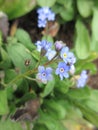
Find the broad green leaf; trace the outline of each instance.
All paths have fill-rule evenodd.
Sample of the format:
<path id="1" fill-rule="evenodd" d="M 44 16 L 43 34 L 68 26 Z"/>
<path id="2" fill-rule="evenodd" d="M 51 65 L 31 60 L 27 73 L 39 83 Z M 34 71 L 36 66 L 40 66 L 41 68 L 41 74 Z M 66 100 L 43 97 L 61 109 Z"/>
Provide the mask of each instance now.
<path id="1" fill-rule="evenodd" d="M 79 12 L 82 16 L 86 18 L 87 17 L 89 17 L 92 13 L 93 6 L 94 2 L 93 0 L 77 0 L 77 7 Z"/>
<path id="2" fill-rule="evenodd" d="M 83 103 L 75 102 L 76 106 L 80 108 L 80 109 L 83 114 L 83 115 L 85 118 L 86 119 L 90 122 L 93 123 L 97 128 L 98 126 L 98 113 L 97 113 L 92 109 L 89 107 L 83 105 Z"/>
<path id="3" fill-rule="evenodd" d="M 92 89 L 91 94 L 88 100 L 85 101 L 85 105 L 88 106 L 88 107 L 96 112 L 98 112 L 98 90 L 93 90 Z"/>
<path id="4" fill-rule="evenodd" d="M 45 99 L 44 104 L 47 110 L 48 113 L 49 111 L 49 115 L 53 116 L 55 119 L 64 119 L 66 115 L 66 107 L 65 109 L 64 105 L 61 105 L 63 104 L 59 101 L 61 100 L 57 100 L 49 99 L 50 100 L 46 100 Z"/>
<path id="5" fill-rule="evenodd" d="M 97 37 L 98 29 L 98 23 L 97 25 L 98 21 L 98 9 L 96 8 L 94 8 L 93 12 L 92 25 L 92 39 L 91 50 L 98 52 L 98 35 Z"/>
<path id="6" fill-rule="evenodd" d="M 17 76 L 17 72 L 16 74 L 15 70 L 11 69 L 9 69 L 5 71 L 5 79 L 4 77 L 5 83 L 9 83 L 11 80 Z"/>
<path id="7" fill-rule="evenodd" d="M 91 44 L 92 42 L 91 46 L 91 50 L 98 54 L 98 40 L 94 40 L 96 39 L 92 36 L 92 39 Z"/>
<path id="8" fill-rule="evenodd" d="M 73 0 L 65 0 L 64 3 L 64 7 L 62 7 L 62 12 L 61 10 L 60 15 L 65 21 L 69 21 L 73 19 L 74 17 L 74 4 Z"/>
<path id="9" fill-rule="evenodd" d="M 55 4 L 56 0 L 37 0 L 38 5 L 42 6 L 42 7 L 46 6 L 47 7 L 51 7 Z"/>
<path id="10" fill-rule="evenodd" d="M 52 10 L 57 14 L 58 14 L 63 10 L 61 9 L 65 7 L 60 6 L 62 5 L 56 4 L 52 7 Z"/>
<path id="11" fill-rule="evenodd" d="M 77 36 L 76 34 L 75 48 L 76 53 L 79 59 L 85 59 L 89 56 L 90 52 L 90 37 L 88 32 L 86 28 L 83 24 L 82 21 L 78 20 L 76 23 L 76 32 Z"/>
<path id="12" fill-rule="evenodd" d="M 16 65 L 14 66 L 18 68 L 20 72 L 26 72 L 24 71 L 31 69 L 29 68 L 33 69 L 35 66 L 35 61 L 31 55 L 28 49 L 23 45 L 19 43 L 15 43 L 17 44 L 11 44 L 7 46 L 8 53 L 10 57 L 13 62 L 14 65 Z M 30 62 L 29 66 L 26 66 L 25 64 L 26 60 L 29 60 Z"/>
<path id="13" fill-rule="evenodd" d="M 25 30 L 21 29 L 17 29 L 15 36 L 19 42 L 25 46 L 27 48 L 32 51 L 34 48 L 35 50 L 35 45 L 33 44 L 29 35 Z"/>
<path id="14" fill-rule="evenodd" d="M 8 121 L 1 121 L 0 124 L 0 130 L 23 130 L 20 124 L 21 123 L 13 122 L 10 120 L 6 120 Z"/>
<path id="15" fill-rule="evenodd" d="M 6 90 L 0 90 L 0 115 L 4 115 L 8 113 L 9 109 L 8 108 L 7 95 Z"/>
<path id="16" fill-rule="evenodd" d="M 87 62 L 91 62 L 97 59 L 98 58 L 98 54 L 96 52 L 92 52 L 92 54 L 91 52 L 89 56 L 86 60 Z"/>
<path id="17" fill-rule="evenodd" d="M 65 2 L 66 4 L 66 0 L 57 0 L 57 3 L 64 5 Z"/>
<path id="18" fill-rule="evenodd" d="M 66 128 L 62 125 L 64 124 L 62 124 L 57 120 L 53 119 L 53 117 L 52 117 L 47 113 L 43 112 L 45 113 L 41 112 L 40 114 L 40 118 L 39 122 L 38 120 L 39 124 L 43 124 L 50 130 L 54 130 L 52 129 L 57 130 L 66 130 Z"/>
<path id="19" fill-rule="evenodd" d="M 49 81 L 45 87 L 43 92 L 41 94 L 42 97 L 46 97 L 48 95 L 53 91 L 55 83 L 55 80 L 51 80 L 53 81 Z"/>
<path id="20" fill-rule="evenodd" d="M 0 3 L 0 11 L 2 11 L 6 13 L 8 15 L 9 19 L 13 19 L 21 16 L 24 15 L 29 12 L 33 9 L 35 8 L 33 7 L 35 7 L 37 2 L 35 1 L 37 0 L 21 0 L 23 1 L 17 0 L 3 0 L 2 3 L 1 5 Z"/>
<path id="21" fill-rule="evenodd" d="M 87 62 L 87 60 L 81 60 L 77 61 L 77 62 L 75 66 L 77 69 L 76 71 L 80 73 L 82 70 L 89 70 L 90 72 L 90 74 L 96 74 L 97 70 L 97 66 L 93 63 L 91 62 Z M 81 65 L 81 66 L 80 67 L 80 65 Z"/>
<path id="22" fill-rule="evenodd" d="M 70 89 L 67 94 L 70 98 L 74 99 L 81 100 L 89 98 L 89 97 L 91 93 L 90 89 L 89 88 L 85 86 L 84 88 Z"/>
<path id="23" fill-rule="evenodd" d="M 98 32 L 98 9 L 96 8 L 94 8 L 93 12 L 92 25 L 92 34 L 96 42 L 97 40 L 98 42 L 98 34 L 97 36 Z"/>

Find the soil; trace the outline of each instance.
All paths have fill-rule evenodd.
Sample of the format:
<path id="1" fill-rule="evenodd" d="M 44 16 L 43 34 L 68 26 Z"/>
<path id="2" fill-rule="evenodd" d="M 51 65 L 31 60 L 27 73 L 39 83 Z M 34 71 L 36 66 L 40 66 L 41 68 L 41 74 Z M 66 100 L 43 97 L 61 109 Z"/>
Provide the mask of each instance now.
<path id="1" fill-rule="evenodd" d="M 27 31 L 30 35 L 33 42 L 34 44 L 38 39 L 39 41 L 42 37 L 42 30 L 44 29 L 39 29 L 37 26 L 37 15 L 36 11 L 32 10 L 34 11 L 32 11 L 24 16 L 17 19 L 18 21 L 18 26 L 16 27 L 22 28 Z M 74 21 L 72 21 L 61 25 L 60 26 L 59 30 L 56 36 L 54 38 L 56 42 L 56 40 L 60 40 L 62 41 L 71 48 L 72 46 L 73 48 L 73 38 L 75 25 Z M 97 84 L 98 78 L 98 72 L 97 70 L 97 74 L 90 76 L 88 83 L 92 88 L 97 89 L 98 89 L 98 82 Z M 96 64 L 96 65 L 98 69 L 98 58 L 97 60 L 93 62 Z M 14 21 L 15 23 L 15 20 L 10 22 L 12 24 L 10 24 L 11 26 Z"/>

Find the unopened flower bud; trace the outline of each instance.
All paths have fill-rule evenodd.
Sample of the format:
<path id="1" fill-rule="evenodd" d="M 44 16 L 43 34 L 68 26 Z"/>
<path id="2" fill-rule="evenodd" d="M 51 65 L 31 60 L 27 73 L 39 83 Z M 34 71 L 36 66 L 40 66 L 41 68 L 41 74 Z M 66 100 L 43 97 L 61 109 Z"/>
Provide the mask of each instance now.
<path id="1" fill-rule="evenodd" d="M 55 48 L 58 52 L 59 51 L 67 44 L 65 44 L 61 41 L 56 41 L 55 44 Z"/>

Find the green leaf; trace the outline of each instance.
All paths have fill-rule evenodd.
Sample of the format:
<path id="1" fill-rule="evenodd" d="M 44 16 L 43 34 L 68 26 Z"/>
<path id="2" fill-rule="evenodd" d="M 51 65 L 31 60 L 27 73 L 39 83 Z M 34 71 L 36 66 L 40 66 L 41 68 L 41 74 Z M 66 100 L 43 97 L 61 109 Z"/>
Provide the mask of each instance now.
<path id="1" fill-rule="evenodd" d="M 60 80 L 56 75 L 56 80 L 55 78 L 56 81 L 55 90 L 64 94 L 68 92 L 70 86 L 72 86 L 72 84 L 70 80 L 64 79 L 66 80 Z"/>
<path id="2" fill-rule="evenodd" d="M 39 60 L 40 56 L 40 52 L 36 51 L 38 50 L 33 50 L 35 51 L 32 51 L 32 56 L 37 60 Z"/>
<path id="3" fill-rule="evenodd" d="M 96 38 L 94 39 L 98 41 L 98 35 L 97 37 L 98 29 L 98 23 L 97 25 L 98 21 L 98 9 L 96 8 L 94 8 L 93 12 L 92 25 L 92 32 L 94 38 Z"/>
<path id="4" fill-rule="evenodd" d="M 5 83 L 9 83 L 11 80 L 17 76 L 17 72 L 16 74 L 15 70 L 11 69 L 9 69 L 5 71 L 5 79 L 4 77 Z"/>
<path id="5" fill-rule="evenodd" d="M 0 68 L 2 68 L 6 69 L 10 67 L 11 65 L 11 60 L 7 52 L 1 47 L 0 48 L 0 53 L 2 60 L 0 63 Z"/>
<path id="6" fill-rule="evenodd" d="M 98 23 L 97 25 L 98 21 L 98 9 L 96 8 L 94 8 L 93 12 L 92 25 L 92 39 L 91 50 L 98 52 L 98 35 L 97 37 L 98 29 Z"/>
<path id="7" fill-rule="evenodd" d="M 49 81 L 45 87 L 43 92 L 41 94 L 42 97 L 45 97 L 50 94 L 53 90 L 55 84 L 55 80 L 51 80 L 53 81 Z"/>
<path id="8" fill-rule="evenodd" d="M 20 43 L 21 43 L 27 48 L 32 51 L 34 48 L 35 50 L 35 45 L 33 44 L 29 35 L 25 30 L 21 29 L 17 29 L 15 36 Z"/>
<path id="9" fill-rule="evenodd" d="M 68 2 L 65 0 L 57 0 L 57 3 L 64 5 L 64 3 Z"/>
<path id="10" fill-rule="evenodd" d="M 85 59 L 89 56 L 90 52 L 90 37 L 86 28 L 83 24 L 82 21 L 78 20 L 76 23 L 76 33 L 77 35 L 75 43 L 75 50 L 77 55 L 79 59 Z"/>
<path id="11" fill-rule="evenodd" d="M 98 126 L 98 113 L 97 113 L 88 107 L 83 105 L 83 103 L 75 102 L 76 106 L 80 108 L 81 112 L 82 112 L 84 117 L 90 122 L 93 123 L 97 128 Z"/>
<path id="12" fill-rule="evenodd" d="M 74 17 L 74 4 L 73 0 L 64 0 L 64 4 L 62 5 L 65 7 L 62 7 L 62 12 L 61 10 L 60 15 L 65 21 L 69 21 L 73 19 Z"/>
<path id="13" fill-rule="evenodd" d="M 8 121 L 1 121 L 0 124 L 0 130 L 23 130 L 20 124 L 21 123 L 13 122 L 10 120 L 6 120 Z"/>
<path id="14" fill-rule="evenodd" d="M 67 94 L 70 98 L 74 99 L 81 100 L 89 98 L 89 97 L 91 93 L 90 89 L 89 88 L 85 86 L 84 88 L 70 89 Z"/>
<path id="15" fill-rule="evenodd" d="M 55 4 L 56 0 L 37 0 L 38 5 L 42 6 L 42 7 L 46 6 L 47 7 L 51 7 Z"/>
<path id="16" fill-rule="evenodd" d="M 50 130 L 54 130 L 52 129 L 57 130 L 66 130 L 66 128 L 62 125 L 64 124 L 62 124 L 57 120 L 53 119 L 53 117 L 51 117 L 48 113 L 42 112 L 40 114 L 40 118 L 39 122 L 38 120 L 39 124 L 43 124 Z"/>
<path id="17" fill-rule="evenodd" d="M 10 57 L 13 62 L 14 65 L 16 65 L 14 66 L 18 68 L 20 72 L 24 72 L 30 69 L 31 68 L 32 70 L 35 66 L 35 61 L 31 55 L 31 54 L 27 48 L 23 45 L 19 43 L 15 43 L 17 44 L 11 44 L 7 46 L 8 53 Z M 26 60 L 29 60 L 30 62 L 29 66 L 26 66 L 25 63 Z"/>
<path id="18" fill-rule="evenodd" d="M 85 105 L 96 112 L 98 112 L 98 90 L 92 90 L 91 93 L 90 97 L 88 97 L 90 98 L 85 101 Z"/>
<path id="19" fill-rule="evenodd" d="M 0 115 L 4 115 L 8 113 L 9 109 L 8 109 L 7 96 L 6 90 L 0 90 Z"/>
<path id="20" fill-rule="evenodd" d="M 37 0 L 21 0 L 23 1 L 17 0 L 12 1 L 14 0 L 3 0 L 2 4 L 0 4 L 0 10 L 4 12 L 8 15 L 9 19 L 13 19 L 18 17 L 24 15 L 29 12 L 33 9 L 35 8 L 33 7 L 35 7 L 37 2 L 35 1 Z"/>
<path id="21" fill-rule="evenodd" d="M 47 112 L 49 112 L 49 115 L 53 116 L 55 119 L 60 119 L 60 120 L 65 118 L 66 114 L 66 110 L 64 106 L 63 104 L 62 106 L 62 102 L 59 100 L 48 99 L 50 100 L 46 100 L 45 99 L 44 104 L 46 108 Z"/>
<path id="22" fill-rule="evenodd" d="M 98 54 L 96 52 L 92 52 L 92 54 L 91 52 L 89 56 L 86 60 L 87 62 L 91 62 L 97 59 L 98 58 Z"/>
<path id="23" fill-rule="evenodd" d="M 86 18 L 87 17 L 89 17 L 92 13 L 92 12 L 94 1 L 92 0 L 88 1 L 90 0 L 77 0 L 77 7 L 79 12 L 82 16 Z M 81 5 L 82 5 L 82 6 L 81 7 Z"/>
<path id="24" fill-rule="evenodd" d="M 89 70 L 90 72 L 90 74 L 96 74 L 97 70 L 97 65 L 96 67 L 95 63 L 89 62 L 87 62 L 87 58 L 86 60 L 81 60 L 77 61 L 76 65 L 74 66 L 78 69 L 76 71 L 80 72 L 79 73 L 83 70 Z M 81 67 L 80 65 L 81 63 Z"/>

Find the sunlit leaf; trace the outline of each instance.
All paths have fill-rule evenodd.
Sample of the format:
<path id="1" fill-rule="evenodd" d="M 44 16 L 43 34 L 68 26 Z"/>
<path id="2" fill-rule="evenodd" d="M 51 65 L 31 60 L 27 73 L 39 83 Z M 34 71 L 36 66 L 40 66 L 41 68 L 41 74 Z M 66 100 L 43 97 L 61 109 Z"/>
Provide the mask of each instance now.
<path id="1" fill-rule="evenodd" d="M 92 0 L 88 1 L 90 0 L 77 0 L 77 7 L 80 14 L 84 17 L 88 17 L 92 14 L 93 4 L 94 6 L 94 1 Z M 81 5 L 82 5 L 82 6 L 81 7 Z"/>
<path id="2" fill-rule="evenodd" d="M 76 53 L 80 60 L 81 59 L 85 59 L 89 56 L 90 52 L 90 37 L 88 32 L 86 28 L 83 24 L 82 21 L 78 20 L 77 19 L 76 26 L 76 36 L 75 47 Z"/>

